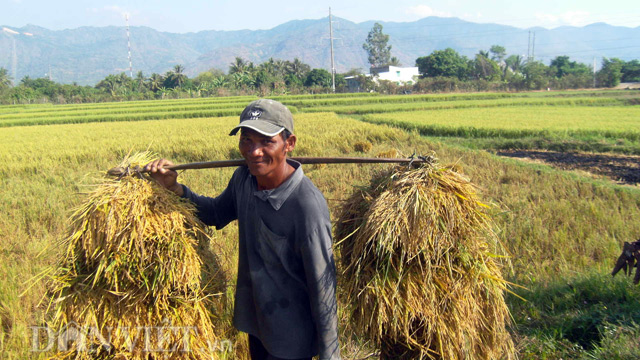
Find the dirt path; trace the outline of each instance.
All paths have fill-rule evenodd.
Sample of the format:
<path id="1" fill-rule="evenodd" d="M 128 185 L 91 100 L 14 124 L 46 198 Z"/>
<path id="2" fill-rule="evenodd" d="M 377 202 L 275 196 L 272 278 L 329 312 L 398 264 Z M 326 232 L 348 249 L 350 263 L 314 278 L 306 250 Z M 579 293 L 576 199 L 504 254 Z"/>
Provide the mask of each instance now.
<path id="1" fill-rule="evenodd" d="M 547 164 L 563 170 L 577 170 L 586 172 L 594 175 L 598 177 L 605 177 L 617 183 L 632 185 L 640 185 L 640 156 L 621 155 L 613 154 L 598 154 L 567 152 L 569 153 L 538 150 L 508 150 L 506 151 L 499 151 L 495 154 L 502 156 L 516 158 L 523 160 Z"/>

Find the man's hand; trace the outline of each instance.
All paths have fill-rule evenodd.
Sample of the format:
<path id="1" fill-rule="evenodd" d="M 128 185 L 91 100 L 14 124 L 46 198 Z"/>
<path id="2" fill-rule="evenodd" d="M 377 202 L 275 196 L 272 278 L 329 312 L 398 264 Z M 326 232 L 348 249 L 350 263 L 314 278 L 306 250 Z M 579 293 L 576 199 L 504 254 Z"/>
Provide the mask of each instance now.
<path id="1" fill-rule="evenodd" d="M 160 159 L 149 163 L 143 168 L 150 173 L 151 177 L 164 187 L 180 196 L 182 196 L 184 192 L 183 191 L 182 185 L 177 182 L 178 173 L 175 171 L 167 169 L 164 167 L 173 165 L 172 161 L 165 159 Z"/>

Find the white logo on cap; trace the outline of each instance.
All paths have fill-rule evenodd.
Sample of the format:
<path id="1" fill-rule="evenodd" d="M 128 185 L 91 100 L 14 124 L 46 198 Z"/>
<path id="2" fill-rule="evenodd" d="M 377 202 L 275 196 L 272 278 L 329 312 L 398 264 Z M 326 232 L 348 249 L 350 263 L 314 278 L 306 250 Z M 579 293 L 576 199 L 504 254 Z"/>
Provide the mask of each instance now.
<path id="1" fill-rule="evenodd" d="M 249 120 L 257 120 L 262 115 L 262 111 L 260 110 L 254 110 L 250 112 L 250 116 Z"/>

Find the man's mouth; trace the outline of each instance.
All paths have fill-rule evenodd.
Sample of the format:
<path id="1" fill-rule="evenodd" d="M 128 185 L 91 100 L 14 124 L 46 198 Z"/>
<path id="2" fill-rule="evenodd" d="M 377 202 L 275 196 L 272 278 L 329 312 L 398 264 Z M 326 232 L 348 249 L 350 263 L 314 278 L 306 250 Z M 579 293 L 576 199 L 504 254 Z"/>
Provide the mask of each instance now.
<path id="1" fill-rule="evenodd" d="M 249 160 L 251 161 L 247 161 L 249 165 L 250 164 L 255 166 L 258 165 L 265 164 L 265 161 L 263 160 Z"/>

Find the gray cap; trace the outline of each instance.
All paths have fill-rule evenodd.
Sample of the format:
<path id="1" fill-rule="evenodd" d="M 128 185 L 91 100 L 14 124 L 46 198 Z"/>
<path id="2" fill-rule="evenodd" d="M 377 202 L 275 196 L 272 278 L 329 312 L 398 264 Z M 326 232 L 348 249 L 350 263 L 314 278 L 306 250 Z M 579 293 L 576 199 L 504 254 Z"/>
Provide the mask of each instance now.
<path id="1" fill-rule="evenodd" d="M 279 102 L 268 99 L 260 99 L 252 102 L 244 109 L 240 117 L 240 124 L 233 129 L 229 135 L 235 135 L 241 127 L 248 128 L 256 131 L 265 136 L 274 136 L 286 129 L 293 134 L 293 118 L 291 113 L 288 108 Z"/>

